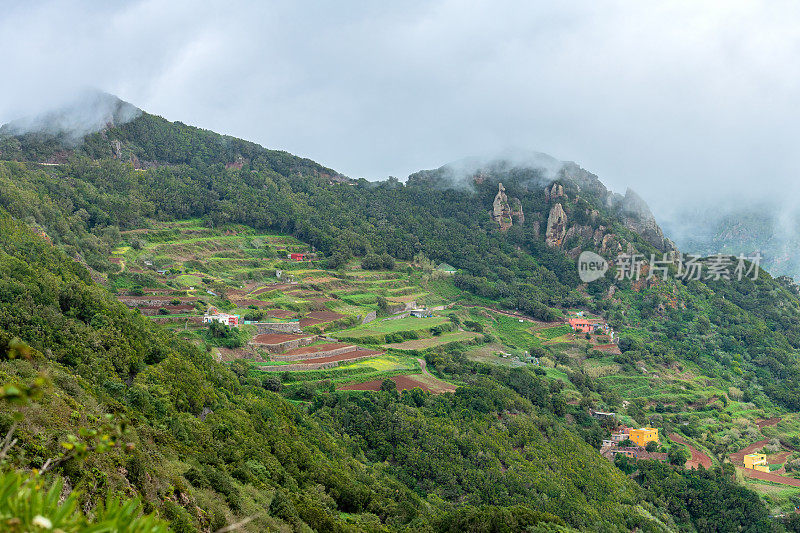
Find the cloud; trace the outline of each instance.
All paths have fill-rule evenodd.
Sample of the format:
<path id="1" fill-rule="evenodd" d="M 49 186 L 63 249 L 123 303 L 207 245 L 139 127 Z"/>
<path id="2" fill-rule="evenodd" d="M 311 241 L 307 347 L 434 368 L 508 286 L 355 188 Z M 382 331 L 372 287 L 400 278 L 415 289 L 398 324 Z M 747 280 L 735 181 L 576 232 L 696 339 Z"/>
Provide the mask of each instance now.
<path id="1" fill-rule="evenodd" d="M 109 125 L 122 125 L 141 115 L 142 111 L 131 104 L 123 101 L 110 94 L 95 90 L 87 90 L 82 92 L 73 100 L 66 103 L 55 110 L 24 117 L 12 121 L 0 127 L 0 133 L 7 133 L 13 135 L 19 135 L 31 132 L 44 132 L 61 137 L 65 142 L 76 144 L 80 143 L 84 136 L 99 131 Z"/>
<path id="2" fill-rule="evenodd" d="M 453 0 L 399 3 L 351 2 L 159 2 L 150 0 L 121 3 L 60 1 L 4 6 L 0 20 L 0 39 L 8 81 L 0 86 L 0 122 L 68 100 L 86 85 L 103 89 L 151 112 L 310 157 L 351 176 L 376 179 L 407 174 L 477 154 L 497 153 L 509 147 L 548 153 L 561 160 L 574 160 L 618 191 L 633 186 L 658 213 L 673 203 L 721 194 L 797 197 L 798 162 L 795 148 L 800 110 L 796 102 L 800 80 L 800 6 L 791 2 L 541 2 L 476 0 L 467 4 Z"/>

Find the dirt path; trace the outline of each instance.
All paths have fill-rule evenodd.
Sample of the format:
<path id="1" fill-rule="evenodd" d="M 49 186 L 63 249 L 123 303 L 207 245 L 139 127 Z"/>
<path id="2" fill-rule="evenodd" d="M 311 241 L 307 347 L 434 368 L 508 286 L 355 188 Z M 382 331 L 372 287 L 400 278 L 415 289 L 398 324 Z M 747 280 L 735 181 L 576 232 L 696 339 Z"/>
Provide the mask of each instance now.
<path id="1" fill-rule="evenodd" d="M 426 366 L 426 362 L 425 360 L 421 358 L 417 358 L 417 361 L 420 363 L 421 367 L 421 373 L 429 377 L 435 377 L 427 370 Z"/>
<path id="2" fill-rule="evenodd" d="M 689 449 L 691 453 L 691 459 L 686 464 L 687 468 L 697 469 L 702 464 L 705 469 L 709 469 L 712 465 L 712 461 L 710 457 L 704 453 L 701 452 L 691 445 L 684 439 L 676 433 L 673 433 L 668 436 L 672 441 L 686 445 Z"/>
<path id="3" fill-rule="evenodd" d="M 743 464 L 743 459 L 745 455 L 748 455 L 762 448 L 770 442 L 767 438 L 762 440 L 754 443 L 741 450 L 730 455 L 731 461 L 736 464 Z"/>
<path id="4" fill-rule="evenodd" d="M 745 477 L 762 480 L 769 481 L 776 483 L 798 487 L 800 487 L 800 479 L 785 477 L 769 472 L 771 473 L 757 471 L 752 469 L 742 468 L 741 471 Z"/>
<path id="5" fill-rule="evenodd" d="M 421 368 L 422 378 L 430 391 L 435 393 L 448 392 L 454 392 L 457 388 L 456 386 L 440 379 L 431 374 L 427 369 L 426 361 L 421 358 L 417 358 L 417 360 L 420 364 Z"/>
<path id="6" fill-rule="evenodd" d="M 777 425 L 781 419 L 777 417 L 761 420 L 757 420 L 755 422 L 759 429 L 763 429 L 764 427 L 773 426 Z"/>

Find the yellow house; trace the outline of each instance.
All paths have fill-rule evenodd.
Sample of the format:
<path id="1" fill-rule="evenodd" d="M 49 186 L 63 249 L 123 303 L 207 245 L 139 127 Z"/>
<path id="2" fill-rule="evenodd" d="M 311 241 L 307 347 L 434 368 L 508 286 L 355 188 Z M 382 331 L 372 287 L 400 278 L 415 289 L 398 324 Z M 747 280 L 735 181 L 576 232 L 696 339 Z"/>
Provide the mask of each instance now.
<path id="1" fill-rule="evenodd" d="M 648 428 L 632 429 L 630 431 L 629 439 L 640 447 L 645 447 L 648 442 L 653 441 L 658 442 L 658 429 L 647 427 Z"/>
<path id="2" fill-rule="evenodd" d="M 754 453 L 754 454 L 745 455 L 743 459 L 745 467 L 751 469 L 763 472 L 769 472 L 769 466 L 765 454 Z"/>

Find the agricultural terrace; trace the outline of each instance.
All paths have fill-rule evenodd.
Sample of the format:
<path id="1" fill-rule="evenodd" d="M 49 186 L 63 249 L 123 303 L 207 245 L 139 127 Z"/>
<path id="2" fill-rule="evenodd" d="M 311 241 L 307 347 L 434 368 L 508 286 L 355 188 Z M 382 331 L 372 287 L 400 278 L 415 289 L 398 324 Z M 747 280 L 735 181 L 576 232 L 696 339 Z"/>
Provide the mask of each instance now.
<path id="1" fill-rule="evenodd" d="M 528 366 L 561 383 L 568 403 L 578 404 L 591 386 L 590 396 L 596 409 L 615 411 L 623 424 L 636 425 L 652 416 L 658 417 L 667 434 L 677 426 L 690 447 L 714 462 L 753 446 L 769 454 L 771 475 L 794 478 L 800 470 L 800 415 L 775 412 L 763 399 L 751 397 L 734 388 L 719 387 L 692 361 L 656 366 L 613 343 L 607 336 L 574 332 L 566 322 L 569 316 L 603 320 L 583 309 L 555 310 L 564 317 L 554 322 L 542 322 L 494 307 L 497 303 L 466 293 L 455 286 L 451 276 L 436 275 L 416 264 L 397 262 L 392 270 L 364 270 L 356 259 L 335 270 L 326 269 L 324 261 L 291 261 L 288 253 L 314 253 L 310 246 L 290 236 L 258 231 L 238 224 L 211 228 L 198 219 L 172 222 L 151 222 L 148 228 L 125 232 L 110 258 L 120 270 L 108 276 L 108 285 L 123 302 L 190 341 L 205 345 L 222 360 L 250 362 L 251 376 L 299 401 L 310 400 L 318 389 L 371 392 L 390 380 L 398 390 L 416 387 L 436 393 L 453 391 L 459 384 L 450 382 L 424 368 L 425 355 L 455 348 L 475 362 L 514 368 Z M 789 510 L 800 489 L 768 479 L 757 479 L 740 472 L 740 480 L 763 494 L 776 513 Z M 202 322 L 203 315 L 214 309 L 240 317 L 240 327 L 227 331 L 214 331 Z M 651 342 L 648 330 L 626 327 L 616 333 L 632 343 Z M 271 328 L 288 328 L 285 344 L 260 343 L 258 339 L 269 340 Z M 414 308 L 427 308 L 433 316 L 418 318 L 408 315 Z M 782 416 L 774 426 L 757 422 Z"/>

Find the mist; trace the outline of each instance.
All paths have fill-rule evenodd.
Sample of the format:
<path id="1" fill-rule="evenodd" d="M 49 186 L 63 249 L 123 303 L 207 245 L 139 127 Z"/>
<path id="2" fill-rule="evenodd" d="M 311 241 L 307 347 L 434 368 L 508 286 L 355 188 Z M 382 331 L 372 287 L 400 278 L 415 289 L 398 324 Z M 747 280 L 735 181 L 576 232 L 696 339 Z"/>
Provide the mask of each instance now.
<path id="1" fill-rule="evenodd" d="M 474 190 L 474 178 L 482 172 L 502 173 L 516 168 L 534 170 L 537 178 L 532 179 L 530 185 L 542 186 L 556 180 L 566 164 L 544 153 L 519 149 L 507 149 L 491 155 L 474 156 L 465 158 L 445 164 L 440 169 L 440 179 L 445 180 L 448 187 L 459 189 Z"/>
<path id="2" fill-rule="evenodd" d="M 370 2 L 163 2 L 137 0 L 121 3 L 62 1 L 4 5 L 0 19 L 0 45 L 4 50 L 5 83 L 0 86 L 0 123 L 38 114 L 72 101 L 85 86 L 97 87 L 151 113 L 309 157 L 348 176 L 375 180 L 407 175 L 480 154 L 499 154 L 509 147 L 548 154 L 559 161 L 573 161 L 598 176 L 613 191 L 636 190 L 661 221 L 677 206 L 698 204 L 712 209 L 720 196 L 751 199 L 798 198 L 796 142 L 799 127 L 800 49 L 800 5 L 792 2 L 668 2 L 655 5 L 630 1 L 553 3 L 512 1 L 374 3 Z"/>
<path id="3" fill-rule="evenodd" d="M 78 144 L 85 135 L 97 132 L 106 127 L 122 125 L 140 116 L 142 111 L 129 103 L 120 100 L 112 95 L 94 89 L 85 89 L 70 100 L 55 108 L 39 114 L 19 118 L 0 127 L 0 133 L 18 135 L 34 132 L 39 132 L 61 137 L 67 143 Z"/>

